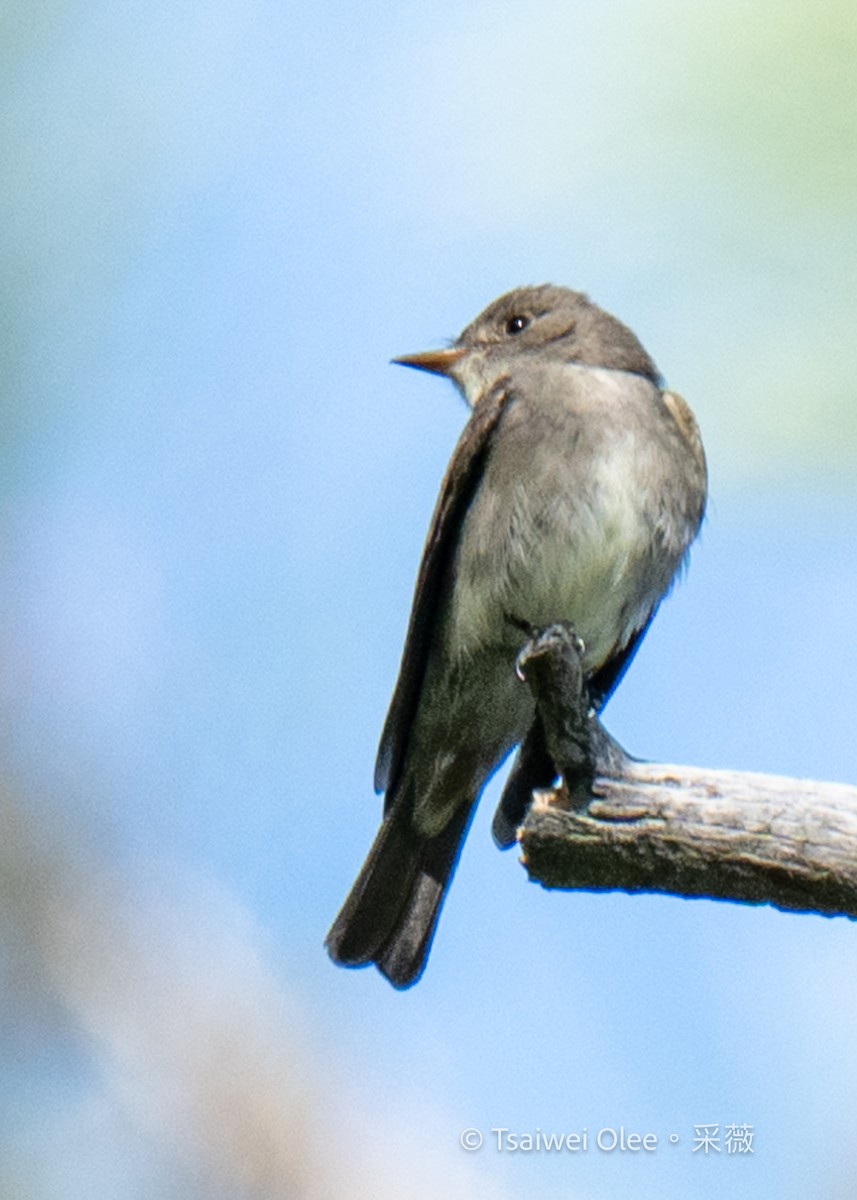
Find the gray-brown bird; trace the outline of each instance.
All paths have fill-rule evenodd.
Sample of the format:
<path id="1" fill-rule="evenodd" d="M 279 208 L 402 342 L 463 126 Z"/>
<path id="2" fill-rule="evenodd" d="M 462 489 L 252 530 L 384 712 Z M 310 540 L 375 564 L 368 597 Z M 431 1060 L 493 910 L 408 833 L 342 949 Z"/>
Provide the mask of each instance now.
<path id="1" fill-rule="evenodd" d="M 480 791 L 513 746 L 523 744 L 493 827 L 500 845 L 513 841 L 522 787 L 547 786 L 552 780 L 530 691 L 514 671 L 525 630 L 569 622 L 583 642 L 583 664 L 592 706 L 599 712 L 621 677 L 686 556 L 704 515 L 707 487 L 705 458 L 696 421 L 682 397 L 664 389 L 655 365 L 632 331 L 577 291 L 546 285 L 520 288 L 500 297 L 469 325 L 450 348 L 397 358 L 396 362 L 452 378 L 472 411 L 443 480 L 421 562 L 401 667 L 378 752 L 375 786 L 385 793 L 384 818 L 366 861 L 328 936 L 326 945 L 333 960 L 348 967 L 374 963 L 396 988 L 415 983 L 425 966 L 439 911 Z"/>

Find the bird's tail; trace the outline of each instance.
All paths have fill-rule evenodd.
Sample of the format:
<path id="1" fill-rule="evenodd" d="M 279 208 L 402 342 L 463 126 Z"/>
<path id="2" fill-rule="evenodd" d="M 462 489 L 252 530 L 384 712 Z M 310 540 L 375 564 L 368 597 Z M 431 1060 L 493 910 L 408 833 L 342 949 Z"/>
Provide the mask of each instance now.
<path id="1" fill-rule="evenodd" d="M 431 837 L 420 835 L 413 827 L 412 807 L 401 798 L 387 811 L 366 861 L 325 941 L 330 957 L 342 966 L 362 966 L 374 962 L 394 987 L 405 988 L 415 983 L 424 969 L 443 899 L 454 871 L 475 805 L 473 801 L 458 806 L 443 831 Z"/>

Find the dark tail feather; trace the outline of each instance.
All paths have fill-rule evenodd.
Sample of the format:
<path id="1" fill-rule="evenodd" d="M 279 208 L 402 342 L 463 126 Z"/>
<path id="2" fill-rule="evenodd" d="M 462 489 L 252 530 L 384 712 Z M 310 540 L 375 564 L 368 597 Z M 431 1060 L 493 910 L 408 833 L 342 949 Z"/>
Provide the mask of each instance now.
<path id="1" fill-rule="evenodd" d="M 363 867 L 325 942 L 332 959 L 343 966 L 361 966 L 373 961 L 394 987 L 405 988 L 415 983 L 424 969 L 444 895 L 453 874 L 474 807 L 473 802 L 460 805 L 442 832 L 428 839 L 413 831 L 410 807 L 398 802 L 387 813 Z"/>
<path id="2" fill-rule="evenodd" d="M 386 940 L 380 954 L 374 958 L 378 968 L 395 988 L 406 988 L 417 981 L 425 967 L 443 901 L 457 863 L 476 806 L 473 800 L 469 800 L 456 809 L 446 827 L 435 837 L 422 840 L 418 871 L 395 927 Z"/>
<path id="3" fill-rule="evenodd" d="M 415 835 L 401 805 L 395 805 L 386 813 L 366 860 L 326 939 L 326 946 L 332 959 L 342 966 L 359 966 L 371 962 L 396 925 L 404 903 L 410 892 L 417 874 L 422 843 Z"/>

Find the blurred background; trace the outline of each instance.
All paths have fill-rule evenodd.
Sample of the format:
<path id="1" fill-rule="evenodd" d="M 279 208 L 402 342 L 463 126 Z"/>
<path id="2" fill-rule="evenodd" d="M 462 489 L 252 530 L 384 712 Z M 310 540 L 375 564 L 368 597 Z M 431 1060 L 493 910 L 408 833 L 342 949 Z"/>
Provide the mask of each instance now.
<path id="1" fill-rule="evenodd" d="M 0 1198 L 410 1198 L 851 1197 L 857 1161 L 857 933 L 847 921 L 671 898 L 545 893 L 490 842 L 489 821 L 502 776 L 492 782 L 469 838 L 424 980 L 398 995 L 376 973 L 335 970 L 321 943 L 373 837 L 381 807 L 371 788 L 374 752 L 396 674 L 418 560 L 439 480 L 467 413 L 449 384 L 387 365 L 392 355 L 439 346 L 508 287 L 550 281 L 580 288 L 631 326 L 700 418 L 710 462 L 712 504 L 686 579 L 666 603 L 605 719 L 629 750 L 649 758 L 857 782 L 857 488 L 853 334 L 857 277 L 857 8 L 845 2 L 622 0 L 448 0 L 306 5 L 249 0 L 12 3 L 0 6 L 0 255 L 2 259 L 2 620 L 0 624 Z M 620 1127 L 660 1138 L 656 1153 L 499 1153 L 490 1130 L 577 1132 Z M 721 1154 L 692 1152 L 695 1124 L 720 1124 Z M 753 1153 L 726 1154 L 726 1125 L 753 1125 Z M 481 1151 L 461 1149 L 466 1128 L 483 1132 Z"/>

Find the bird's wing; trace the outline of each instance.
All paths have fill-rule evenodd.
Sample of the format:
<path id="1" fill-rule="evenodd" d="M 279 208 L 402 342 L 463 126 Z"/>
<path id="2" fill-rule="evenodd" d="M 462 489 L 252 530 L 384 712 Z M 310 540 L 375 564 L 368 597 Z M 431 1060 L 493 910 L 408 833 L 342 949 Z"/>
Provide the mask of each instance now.
<path id="1" fill-rule="evenodd" d="M 686 401 L 679 393 L 668 390 L 664 390 L 660 393 L 664 403 L 672 418 L 691 451 L 698 466 L 704 477 L 706 472 L 706 463 L 699 428 L 693 413 Z"/>
<path id="2" fill-rule="evenodd" d="M 651 624 L 658 606 L 656 605 L 652 610 L 643 626 L 633 634 L 627 644 L 604 663 L 593 675 L 589 681 L 589 691 L 592 704 L 596 711 L 600 712 L 621 680 L 629 666 Z"/>
<path id="3" fill-rule="evenodd" d="M 477 401 L 456 447 L 442 483 L 420 564 L 407 634 L 398 679 L 382 734 L 375 770 L 375 789 L 391 794 L 405 758 L 408 736 L 418 705 L 428 657 L 436 630 L 443 590 L 459 539 L 462 522 L 481 478 L 481 469 L 500 418 L 511 398 L 508 379 L 503 378 Z"/>
<path id="4" fill-rule="evenodd" d="M 706 462 L 699 429 L 692 411 L 681 395 L 673 391 L 662 390 L 660 396 L 674 424 L 690 451 L 700 474 L 702 489 L 698 512 L 689 517 L 693 527 L 691 538 L 696 535 L 703 514 L 705 499 Z M 593 675 L 589 685 L 593 705 L 597 711 L 601 710 L 624 675 L 652 622 L 658 607 L 656 603 L 641 629 L 635 632 L 625 646 L 620 649 Z"/>

